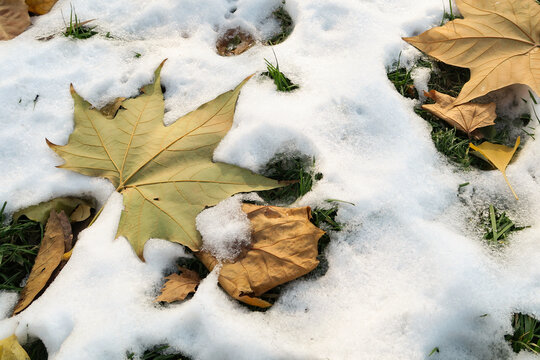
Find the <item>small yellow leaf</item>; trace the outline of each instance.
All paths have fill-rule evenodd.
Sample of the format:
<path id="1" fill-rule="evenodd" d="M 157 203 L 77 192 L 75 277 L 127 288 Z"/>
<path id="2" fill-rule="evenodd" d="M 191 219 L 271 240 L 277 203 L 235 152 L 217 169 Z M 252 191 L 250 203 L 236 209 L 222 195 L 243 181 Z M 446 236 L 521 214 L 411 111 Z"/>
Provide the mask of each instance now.
<path id="1" fill-rule="evenodd" d="M 11 336 L 4 339 L 0 340 L 0 360 L 30 360 L 30 358 L 26 352 L 19 343 L 17 338 L 15 335 L 11 335 Z"/>
<path id="2" fill-rule="evenodd" d="M 455 98 L 446 94 L 441 93 L 431 89 L 429 92 L 424 92 L 425 96 L 435 101 L 435 104 L 428 104 L 422 105 L 422 108 L 445 121 L 459 130 L 470 135 L 475 130 L 482 127 L 493 125 L 497 116 L 495 111 L 496 107 L 495 103 L 484 104 L 470 103 L 466 103 L 462 105 L 454 106 Z"/>
<path id="3" fill-rule="evenodd" d="M 509 147 L 503 145 L 493 144 L 487 141 L 478 146 L 471 143 L 470 146 L 473 150 L 477 151 L 492 165 L 500 171 L 503 175 L 505 180 L 516 199 L 518 198 L 510 184 L 506 176 L 506 168 L 510 162 L 514 155 L 520 143 L 520 137 L 518 137 L 513 148 Z"/>
<path id="4" fill-rule="evenodd" d="M 24 0 L 0 0 L 0 40 L 8 40 L 13 38 L 22 33 L 31 23 L 27 7 L 24 2 Z"/>
<path id="5" fill-rule="evenodd" d="M 308 221 L 311 217 L 311 211 L 309 207 L 297 208 L 283 208 L 271 206 L 261 206 L 250 204 L 244 204 L 241 209 L 247 214 L 252 226 L 252 235 L 251 244 L 235 261 L 223 264 L 218 280 L 223 289 L 233 297 L 247 304 L 265 308 L 272 305 L 258 297 L 272 288 L 295 279 L 312 271 L 319 263 L 317 259 L 318 251 L 317 246 L 318 240 L 325 233 Z M 210 253 L 202 251 L 196 254 L 206 267 L 211 270 L 218 264 L 217 260 Z"/>
<path id="6" fill-rule="evenodd" d="M 65 251 L 71 249 L 72 236 L 70 223 L 67 217 L 63 211 L 58 214 L 53 209 L 47 223 L 42 242 L 27 282 L 21 292 L 19 301 L 16 305 L 13 313 L 16 314 L 22 311 L 34 301 L 54 276 L 57 269 L 61 263 Z"/>
<path id="7" fill-rule="evenodd" d="M 170 303 L 176 301 L 181 301 L 185 299 L 189 293 L 195 292 L 200 282 L 200 278 L 196 272 L 182 267 L 178 267 L 182 274 L 173 274 L 165 278 L 167 281 L 161 290 L 161 294 L 156 298 L 155 302 L 161 302 L 159 301 Z"/>
<path id="8" fill-rule="evenodd" d="M 35 14 L 42 15 L 48 13 L 58 0 L 26 0 L 26 2 L 28 6 L 28 10 L 33 13 Z"/>

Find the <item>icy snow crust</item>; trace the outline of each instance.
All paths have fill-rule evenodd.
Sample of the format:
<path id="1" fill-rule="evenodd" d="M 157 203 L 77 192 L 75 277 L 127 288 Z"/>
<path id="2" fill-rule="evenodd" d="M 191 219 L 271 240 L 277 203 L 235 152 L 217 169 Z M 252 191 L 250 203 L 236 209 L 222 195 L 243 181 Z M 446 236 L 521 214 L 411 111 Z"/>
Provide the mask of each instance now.
<path id="1" fill-rule="evenodd" d="M 51 359 L 124 359 L 127 350 L 139 353 L 150 346 L 165 343 L 195 359 L 423 359 L 437 345 L 440 359 L 499 359 L 516 357 L 502 338 L 511 331 L 510 316 L 515 310 L 540 316 L 540 226 L 537 215 L 540 211 L 540 141 L 529 140 L 507 174 L 521 200 L 516 203 L 498 172 L 459 172 L 442 158 L 431 143 L 429 126 L 413 112 L 414 102 L 400 97 L 386 77 L 385 67 L 393 63 L 402 49 L 402 63 L 418 55 L 400 39 L 439 24 L 443 12 L 441 0 L 286 1 L 296 28 L 287 41 L 275 47 L 282 71 L 301 87 L 291 94 L 277 93 L 271 80 L 254 77 L 242 90 L 233 128 L 216 151 L 214 158 L 258 171 L 276 152 L 293 151 L 316 157 L 318 170 L 325 176 L 298 204 L 316 206 L 329 197 L 354 202 L 356 207 L 341 203 L 338 220 L 348 225 L 344 231 L 333 235 L 327 250 L 330 270 L 319 279 L 288 284 L 277 303 L 265 313 L 247 311 L 217 287 L 217 272 L 205 278 L 192 300 L 164 307 L 152 303 L 166 271 L 173 271 L 176 258 L 186 255 L 181 246 L 158 240 L 150 240 L 145 250 L 146 263 L 140 262 L 124 239 L 114 239 L 123 201 L 106 180 L 94 179 L 54 167 L 63 161 L 45 146 L 45 138 L 64 145 L 73 128 L 73 106 L 68 84 L 96 106 L 101 106 L 118 96 L 135 96 L 141 86 L 151 81 L 154 68 L 165 58 L 169 58 L 162 72 L 168 123 L 239 83 L 245 76 L 265 70 L 263 58 L 273 58 L 270 48 L 257 45 L 241 56 L 225 58 L 215 54 L 215 39 L 229 27 L 243 26 L 261 40 L 278 26 L 266 17 L 281 3 L 277 0 L 165 0 L 152 2 L 140 0 L 60 0 L 49 15 L 33 18 L 34 26 L 17 38 L 0 44 L 0 103 L 0 153 L 2 168 L 0 200 L 8 202 L 8 211 L 63 195 L 91 195 L 108 204 L 97 222 L 82 234 L 70 261 L 48 290 L 21 315 L 0 321 L 0 339 L 15 332 L 22 343 L 36 336 L 44 341 Z M 495 253 L 482 245 L 474 211 L 486 209 L 490 203 L 506 208 L 512 218 L 532 227 L 512 236 L 509 247 Z M 102 34 L 110 30 L 113 40 L 100 36 L 77 42 L 60 36 L 45 42 L 36 39 L 62 30 L 62 13 L 68 17 L 71 2 L 82 20 L 95 18 Z M 16 300 L 12 294 L 2 294 L 0 310 L 4 315 Z M 458 183 L 471 182 L 458 197 Z"/>

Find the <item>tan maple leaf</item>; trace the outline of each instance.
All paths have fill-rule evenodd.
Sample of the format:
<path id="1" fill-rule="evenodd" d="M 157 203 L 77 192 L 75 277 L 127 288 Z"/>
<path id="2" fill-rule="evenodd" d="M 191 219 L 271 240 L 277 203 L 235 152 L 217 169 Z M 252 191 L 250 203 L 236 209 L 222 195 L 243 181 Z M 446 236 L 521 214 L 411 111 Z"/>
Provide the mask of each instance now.
<path id="1" fill-rule="evenodd" d="M 496 103 L 483 104 L 471 103 L 467 103 L 457 106 L 453 106 L 455 98 L 449 95 L 438 92 L 433 89 L 428 92 L 424 92 L 425 96 L 435 101 L 435 104 L 423 104 L 422 108 L 442 119 L 459 130 L 466 133 L 470 136 L 472 132 L 479 128 L 487 126 L 494 125 L 494 121 L 497 116 L 495 111 L 496 107 Z"/>
<path id="2" fill-rule="evenodd" d="M 50 281 L 59 272 L 58 267 L 61 265 L 63 254 L 71 249 L 73 237 L 69 220 L 63 211 L 58 213 L 52 209 L 38 253 L 26 284 L 21 292 L 19 300 L 14 309 L 13 313 L 16 314 L 20 312 L 33 302 Z"/>
<path id="3" fill-rule="evenodd" d="M 0 40 L 8 40 L 13 38 L 22 33 L 31 23 L 27 7 L 24 0 L 0 0 Z"/>
<path id="4" fill-rule="evenodd" d="M 200 282 L 200 277 L 196 272 L 179 266 L 180 274 L 175 273 L 165 278 L 167 281 L 161 290 L 161 294 L 156 298 L 155 302 L 165 302 L 169 303 L 177 301 L 181 301 L 185 299 L 189 293 L 195 292 Z"/>
<path id="5" fill-rule="evenodd" d="M 514 84 L 522 84 L 527 85 L 538 94 L 540 94 L 540 5 L 534 0 L 456 0 L 456 4 L 464 18 L 451 21 L 442 26 L 431 29 L 418 36 L 403 39 L 420 50 L 445 63 L 456 66 L 470 68 L 472 77 L 465 85 L 456 99 L 455 105 L 463 104 L 492 91 Z"/>
<path id="6" fill-rule="evenodd" d="M 268 302 L 258 297 L 277 286 L 297 278 L 308 273 L 318 265 L 318 240 L 325 232 L 308 221 L 311 217 L 311 211 L 309 207 L 295 208 L 283 208 L 271 206 L 262 206 L 250 204 L 242 204 L 242 210 L 247 214 L 252 226 L 252 233 L 251 244 L 235 261 L 223 263 L 219 275 L 218 281 L 225 291 L 233 297 L 247 304 L 265 308 L 272 305 Z M 206 267 L 211 271 L 218 263 L 217 259 L 208 252 L 203 251 L 196 254 Z"/>

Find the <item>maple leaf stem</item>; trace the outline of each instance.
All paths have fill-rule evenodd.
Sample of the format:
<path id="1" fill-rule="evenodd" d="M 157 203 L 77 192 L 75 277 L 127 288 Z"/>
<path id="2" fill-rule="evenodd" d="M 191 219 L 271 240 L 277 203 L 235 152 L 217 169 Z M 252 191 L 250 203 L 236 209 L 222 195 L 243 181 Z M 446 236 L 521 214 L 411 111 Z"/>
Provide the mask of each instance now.
<path id="1" fill-rule="evenodd" d="M 91 221 L 88 226 L 89 227 L 95 222 L 103 210 L 105 206 L 104 204 L 100 209 L 95 215 L 93 219 Z"/>

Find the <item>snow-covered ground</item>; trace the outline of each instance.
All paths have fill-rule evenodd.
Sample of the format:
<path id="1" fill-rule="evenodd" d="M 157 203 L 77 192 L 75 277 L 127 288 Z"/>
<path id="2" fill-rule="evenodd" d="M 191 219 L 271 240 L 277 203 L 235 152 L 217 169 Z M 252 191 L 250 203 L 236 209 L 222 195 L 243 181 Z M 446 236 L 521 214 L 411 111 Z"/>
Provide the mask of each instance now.
<path id="1" fill-rule="evenodd" d="M 273 59 L 271 48 L 259 44 L 236 58 L 216 55 L 215 42 L 219 34 L 238 25 L 250 30 L 258 40 L 267 37 L 278 25 L 268 17 L 281 0 L 92 0 L 60 0 L 50 13 L 33 19 L 33 26 L 17 38 L 0 44 L 0 201 L 7 201 L 8 212 L 58 196 L 89 195 L 108 205 L 96 223 L 82 234 L 70 261 L 47 291 L 20 315 L 0 321 L 0 339 L 16 333 L 21 342 L 37 337 L 45 343 L 51 359 L 124 359 L 127 350 L 138 353 L 151 346 L 165 343 L 195 359 L 424 359 L 436 345 L 441 351 L 433 359 L 489 359 L 524 358 L 532 355 L 512 353 L 503 336 L 511 331 L 511 315 L 515 310 L 540 316 L 540 184 L 540 141 L 529 140 L 506 173 L 521 199 L 516 202 L 499 172 L 459 172 L 434 149 L 428 124 L 413 113 L 414 101 L 402 98 L 387 79 L 386 70 L 403 50 L 402 61 L 410 61 L 419 54 L 400 39 L 441 23 L 443 0 L 288 0 L 286 6 L 296 25 L 291 37 L 274 48 L 282 70 L 301 88 L 291 93 L 278 93 L 270 79 L 255 77 L 242 89 L 233 127 L 215 153 L 215 159 L 259 171 L 275 153 L 296 151 L 317 158 L 317 168 L 325 177 L 297 204 L 315 207 L 330 198 L 354 202 L 356 206 L 341 203 L 338 219 L 347 229 L 334 235 L 326 251 L 330 270 L 319 279 L 289 284 L 275 305 L 265 313 L 247 311 L 217 287 L 217 272 L 205 278 L 192 300 L 162 308 L 153 302 L 165 269 L 173 268 L 176 258 L 185 255 L 181 246 L 161 240 L 150 240 L 145 249 L 146 264 L 141 262 L 124 239 L 114 239 L 123 201 L 108 182 L 54 167 L 63 162 L 46 146 L 45 139 L 64 145 L 73 128 L 73 106 L 69 84 L 94 105 L 101 106 L 118 96 L 133 96 L 152 79 L 153 71 L 164 58 L 169 59 L 162 70 L 167 124 L 239 83 L 247 75 L 265 70 L 264 58 Z M 509 246 L 496 253 L 483 245 L 473 223 L 476 212 L 493 203 L 504 209 L 521 224 L 532 226 L 512 236 Z M 84 41 L 57 36 L 48 42 L 35 39 L 62 31 L 72 3 L 81 20 L 92 19 L 102 34 L 109 32 L 113 39 L 100 35 Z M 0 309 L 6 317 L 17 296 L 5 292 L 0 297 Z M 471 182 L 458 197 L 458 184 Z"/>

